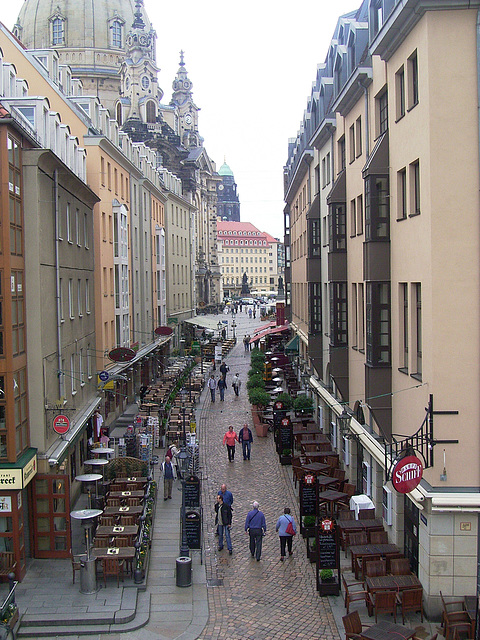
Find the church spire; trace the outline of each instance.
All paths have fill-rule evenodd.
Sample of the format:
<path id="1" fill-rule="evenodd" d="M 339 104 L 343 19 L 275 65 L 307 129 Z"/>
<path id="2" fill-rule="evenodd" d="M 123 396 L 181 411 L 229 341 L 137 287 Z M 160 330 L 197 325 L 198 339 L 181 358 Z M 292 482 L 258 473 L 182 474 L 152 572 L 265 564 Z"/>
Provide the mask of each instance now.
<path id="1" fill-rule="evenodd" d="M 175 79 L 172 84 L 173 91 L 172 98 L 172 104 L 180 106 L 186 104 L 188 100 L 191 100 L 193 83 L 189 80 L 187 71 L 185 65 L 183 49 L 180 53 L 180 60 L 179 67 Z"/>

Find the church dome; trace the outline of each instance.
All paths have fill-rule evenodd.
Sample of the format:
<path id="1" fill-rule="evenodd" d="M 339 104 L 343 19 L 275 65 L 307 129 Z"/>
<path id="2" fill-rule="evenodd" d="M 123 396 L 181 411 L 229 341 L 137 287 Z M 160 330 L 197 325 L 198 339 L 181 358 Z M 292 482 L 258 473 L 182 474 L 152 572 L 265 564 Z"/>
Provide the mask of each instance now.
<path id="1" fill-rule="evenodd" d="M 27 49 L 45 49 L 50 48 L 83 50 L 87 49 L 108 50 L 124 53 L 126 35 L 134 22 L 135 4 L 134 0 L 25 0 L 19 14 L 15 28 L 15 32 Z M 143 9 L 143 16 L 147 32 L 151 27 L 150 22 Z"/>
<path id="2" fill-rule="evenodd" d="M 225 161 L 222 166 L 220 168 L 218 172 L 219 176 L 233 176 L 234 175 L 231 169 L 228 164 Z"/>

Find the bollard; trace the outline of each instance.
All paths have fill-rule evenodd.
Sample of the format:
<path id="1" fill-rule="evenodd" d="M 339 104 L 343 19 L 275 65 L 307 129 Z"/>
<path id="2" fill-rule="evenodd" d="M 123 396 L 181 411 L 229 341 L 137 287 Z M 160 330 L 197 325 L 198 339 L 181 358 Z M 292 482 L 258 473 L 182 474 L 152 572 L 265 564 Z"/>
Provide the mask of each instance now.
<path id="1" fill-rule="evenodd" d="M 186 587 L 191 586 L 192 582 L 191 571 L 192 563 L 190 557 L 178 557 L 176 560 L 176 587 Z"/>

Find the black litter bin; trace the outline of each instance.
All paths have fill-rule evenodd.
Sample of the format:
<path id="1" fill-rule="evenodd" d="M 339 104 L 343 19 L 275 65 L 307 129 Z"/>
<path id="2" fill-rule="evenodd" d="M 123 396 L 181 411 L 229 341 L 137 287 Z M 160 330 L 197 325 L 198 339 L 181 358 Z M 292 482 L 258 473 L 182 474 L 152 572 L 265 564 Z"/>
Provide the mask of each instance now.
<path id="1" fill-rule="evenodd" d="M 191 586 L 192 582 L 191 572 L 192 562 L 190 557 L 178 557 L 176 560 L 176 587 L 187 587 Z"/>

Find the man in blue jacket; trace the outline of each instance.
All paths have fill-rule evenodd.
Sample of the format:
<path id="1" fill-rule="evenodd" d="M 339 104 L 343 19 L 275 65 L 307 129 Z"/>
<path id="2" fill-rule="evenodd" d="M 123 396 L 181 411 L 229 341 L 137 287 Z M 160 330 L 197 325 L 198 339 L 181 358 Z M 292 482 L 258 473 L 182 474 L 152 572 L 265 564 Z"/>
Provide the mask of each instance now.
<path id="1" fill-rule="evenodd" d="M 250 540 L 250 548 L 251 556 L 257 558 L 255 559 L 260 562 L 262 549 L 262 540 L 266 530 L 266 522 L 264 514 L 259 509 L 259 503 L 255 500 L 252 504 L 253 508 L 247 515 L 245 525 L 245 532 L 249 534 Z"/>
<path id="2" fill-rule="evenodd" d="M 250 460 L 251 446 L 253 440 L 253 436 L 251 430 L 246 423 L 243 428 L 239 432 L 239 441 L 242 445 L 243 455 L 243 460 Z"/>

